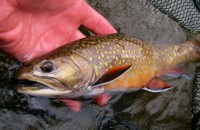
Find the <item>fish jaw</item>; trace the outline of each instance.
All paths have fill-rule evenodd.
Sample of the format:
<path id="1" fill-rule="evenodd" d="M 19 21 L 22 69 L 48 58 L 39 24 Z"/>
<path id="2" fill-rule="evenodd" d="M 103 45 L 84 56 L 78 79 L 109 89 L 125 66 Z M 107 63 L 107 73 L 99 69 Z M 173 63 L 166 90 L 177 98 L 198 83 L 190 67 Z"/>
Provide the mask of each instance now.
<path id="1" fill-rule="evenodd" d="M 27 86 L 23 87 L 18 87 L 18 92 L 25 94 L 31 95 L 34 96 L 47 97 L 52 98 L 56 98 L 57 96 L 61 97 L 59 96 L 64 95 L 71 93 L 71 92 L 70 90 L 60 91 L 47 88 L 39 89 L 35 87 L 30 87 L 32 86 L 28 87 L 30 86 Z"/>
<path id="2" fill-rule="evenodd" d="M 43 78 L 34 75 L 30 73 L 26 73 L 19 75 L 17 78 L 19 81 L 20 79 L 19 84 L 17 88 L 20 93 L 22 93 L 34 96 L 51 97 L 52 97 L 51 95 L 55 96 L 60 94 L 62 95 L 70 93 L 71 91 L 68 87 L 61 82 L 53 78 L 41 77 Z M 23 81 L 27 82 L 29 83 L 23 83 Z"/>
<path id="3" fill-rule="evenodd" d="M 25 73 L 25 74 L 20 75 L 16 78 L 19 80 L 19 84 L 17 88 L 18 92 L 25 94 L 36 96 L 52 98 L 61 98 L 66 97 L 73 98 L 78 97 L 82 94 L 84 93 L 84 92 L 87 88 L 87 84 L 82 85 L 78 88 L 76 88 L 74 89 L 69 87 L 62 82 L 54 78 L 44 77 L 39 77 L 29 73 Z M 28 82 L 28 84 L 23 82 Z"/>

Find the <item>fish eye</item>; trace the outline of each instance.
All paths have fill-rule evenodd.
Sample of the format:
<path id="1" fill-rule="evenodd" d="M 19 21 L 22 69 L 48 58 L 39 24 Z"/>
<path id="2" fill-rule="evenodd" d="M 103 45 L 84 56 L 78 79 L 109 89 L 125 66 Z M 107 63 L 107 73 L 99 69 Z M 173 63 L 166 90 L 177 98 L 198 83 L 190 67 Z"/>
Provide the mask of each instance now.
<path id="1" fill-rule="evenodd" d="M 53 63 L 49 61 L 44 61 L 40 67 L 41 70 L 46 73 L 52 72 L 54 68 Z"/>

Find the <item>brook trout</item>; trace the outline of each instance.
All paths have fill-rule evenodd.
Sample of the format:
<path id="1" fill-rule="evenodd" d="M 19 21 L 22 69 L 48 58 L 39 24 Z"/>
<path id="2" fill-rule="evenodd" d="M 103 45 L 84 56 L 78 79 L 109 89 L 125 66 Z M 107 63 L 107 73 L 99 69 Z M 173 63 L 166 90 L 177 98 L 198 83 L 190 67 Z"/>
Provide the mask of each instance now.
<path id="1" fill-rule="evenodd" d="M 166 45 L 162 44 L 153 44 L 122 34 L 110 34 L 112 35 L 91 37 L 79 40 L 61 47 L 34 61 L 23 67 L 17 74 L 17 79 L 21 80 L 20 84 L 18 87 L 18 91 L 29 95 L 62 98 L 73 98 L 90 95 L 97 95 L 108 91 L 123 90 L 133 90 L 142 89 L 153 92 L 162 92 L 170 89 L 169 85 L 158 78 L 162 75 L 169 74 L 180 74 L 184 73 L 182 70 L 176 69 L 176 66 L 183 63 L 197 61 L 200 56 L 200 43 L 194 40 L 188 41 L 183 44 L 170 44 Z"/>

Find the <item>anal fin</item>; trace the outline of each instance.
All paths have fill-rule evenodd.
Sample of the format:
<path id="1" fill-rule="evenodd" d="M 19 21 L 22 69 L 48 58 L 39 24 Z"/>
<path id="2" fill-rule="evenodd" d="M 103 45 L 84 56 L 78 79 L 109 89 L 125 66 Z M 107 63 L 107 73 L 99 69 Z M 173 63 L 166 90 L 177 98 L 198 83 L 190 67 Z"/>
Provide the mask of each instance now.
<path id="1" fill-rule="evenodd" d="M 154 79 L 150 80 L 148 84 L 143 88 L 142 89 L 147 91 L 156 93 L 160 92 L 164 92 L 169 90 L 173 88 L 169 86 L 167 82 L 160 79 L 156 77 L 157 78 L 152 78 Z"/>

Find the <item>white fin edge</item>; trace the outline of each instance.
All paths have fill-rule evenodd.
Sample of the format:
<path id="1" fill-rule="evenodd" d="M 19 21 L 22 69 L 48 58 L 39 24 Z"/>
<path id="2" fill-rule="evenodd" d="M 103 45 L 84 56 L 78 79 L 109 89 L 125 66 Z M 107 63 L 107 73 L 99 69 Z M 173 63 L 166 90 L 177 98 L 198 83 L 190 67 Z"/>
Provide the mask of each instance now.
<path id="1" fill-rule="evenodd" d="M 156 90 L 152 89 L 149 89 L 145 87 L 141 89 L 145 90 L 149 92 L 156 93 L 165 92 L 172 89 L 173 87 L 168 88 L 164 89 L 156 89 L 158 90 L 154 89 Z"/>
<path id="2" fill-rule="evenodd" d="M 102 87 L 97 87 L 89 86 L 86 94 L 82 96 L 87 96 L 85 97 L 90 96 L 94 96 L 104 93 L 104 88 Z"/>

